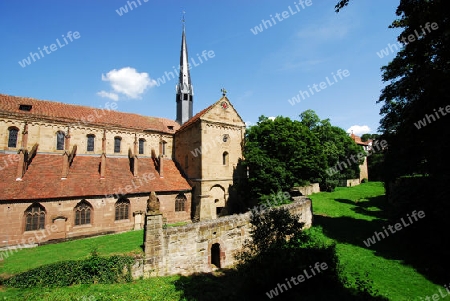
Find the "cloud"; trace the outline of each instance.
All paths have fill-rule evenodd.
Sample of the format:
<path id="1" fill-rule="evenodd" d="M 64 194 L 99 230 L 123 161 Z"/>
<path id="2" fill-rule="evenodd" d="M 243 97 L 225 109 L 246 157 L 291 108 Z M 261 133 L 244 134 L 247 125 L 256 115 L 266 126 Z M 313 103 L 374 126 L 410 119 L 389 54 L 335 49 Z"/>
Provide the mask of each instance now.
<path id="1" fill-rule="evenodd" d="M 118 94 L 110 92 L 107 92 L 103 90 L 99 92 L 96 93 L 101 97 L 104 97 L 109 98 L 115 101 L 118 101 L 119 96 L 118 95 Z"/>
<path id="2" fill-rule="evenodd" d="M 122 94 L 132 99 L 141 98 L 141 95 L 145 92 L 147 88 L 151 88 L 157 85 L 156 80 L 150 78 L 148 74 L 144 72 L 140 73 L 137 72 L 136 69 L 130 67 L 126 67 L 118 70 L 114 69 L 108 72 L 106 75 L 102 74 L 102 80 L 110 83 L 112 88 L 115 93 L 103 91 L 96 93 L 102 97 L 108 97 L 114 99 L 110 97 L 114 97 L 115 94 L 118 99 L 118 94 Z"/>
<path id="3" fill-rule="evenodd" d="M 371 128 L 370 130 L 369 126 L 365 125 L 359 126 L 361 125 L 352 125 L 347 131 L 348 134 L 352 133 L 358 136 L 360 136 L 364 134 L 369 133 L 371 132 Z"/>

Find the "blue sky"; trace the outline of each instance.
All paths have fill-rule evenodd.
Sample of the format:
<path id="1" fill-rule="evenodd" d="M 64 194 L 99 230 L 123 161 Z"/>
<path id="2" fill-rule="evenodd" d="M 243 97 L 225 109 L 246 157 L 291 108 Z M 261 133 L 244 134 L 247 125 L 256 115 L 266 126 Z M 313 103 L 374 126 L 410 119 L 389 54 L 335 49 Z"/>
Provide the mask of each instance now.
<path id="1" fill-rule="evenodd" d="M 175 79 L 168 79 L 165 74 L 178 67 L 182 29 L 181 16 L 184 9 L 188 49 L 192 64 L 191 75 L 194 88 L 194 114 L 221 98 L 220 88 L 225 87 L 229 99 L 247 124 L 255 123 L 259 116 L 287 116 L 297 120 L 300 113 L 308 109 L 314 109 L 321 119 L 330 118 L 332 123 L 347 130 L 356 124 L 355 133 L 367 132 L 362 127 L 367 126 L 373 134 L 377 130 L 380 118 L 379 111 L 381 104 L 375 104 L 383 86 L 380 68 L 394 58 L 396 39 L 399 31 L 387 28 L 395 18 L 395 10 L 399 1 L 354 1 L 337 15 L 333 10 L 337 0 L 312 0 L 302 6 L 299 0 L 217 1 L 133 0 L 77 0 L 15 1 L 0 1 L 0 34 L 2 41 L 0 67 L 0 93 L 98 107 L 117 101 L 118 110 L 146 115 L 175 119 Z M 198 58 L 204 51 L 209 52 L 208 60 Z M 261 30 L 255 35 L 255 27 L 261 25 Z"/>

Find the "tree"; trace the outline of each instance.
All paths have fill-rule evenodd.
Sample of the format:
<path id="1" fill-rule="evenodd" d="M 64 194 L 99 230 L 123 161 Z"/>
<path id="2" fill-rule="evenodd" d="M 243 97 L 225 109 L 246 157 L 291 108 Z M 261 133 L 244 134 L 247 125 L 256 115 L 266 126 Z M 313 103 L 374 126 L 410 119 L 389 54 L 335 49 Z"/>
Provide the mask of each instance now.
<path id="1" fill-rule="evenodd" d="M 327 164 L 327 168 L 331 168 L 337 166 L 339 162 L 347 162 L 347 159 L 357 155 L 363 151 L 362 147 L 358 146 L 343 129 L 331 125 L 329 119 L 321 120 L 313 110 L 306 110 L 300 114 L 301 123 L 308 127 L 311 131 L 319 140 L 323 149 Z M 363 160 L 358 160 L 358 164 L 351 164 L 334 175 L 326 174 L 321 182 L 321 188 L 328 191 L 334 189 L 340 180 L 359 178 L 359 164 L 363 164 Z"/>
<path id="2" fill-rule="evenodd" d="M 317 137 L 305 126 L 301 122 L 285 117 L 278 117 L 272 120 L 262 115 L 256 125 L 251 127 L 247 130 L 244 150 L 245 164 L 248 168 L 249 172 L 249 183 L 252 198 L 259 198 L 259 196 L 280 190 L 287 191 L 295 185 L 303 185 L 306 181 L 315 182 L 320 181 L 324 174 L 327 166 L 323 150 Z"/>

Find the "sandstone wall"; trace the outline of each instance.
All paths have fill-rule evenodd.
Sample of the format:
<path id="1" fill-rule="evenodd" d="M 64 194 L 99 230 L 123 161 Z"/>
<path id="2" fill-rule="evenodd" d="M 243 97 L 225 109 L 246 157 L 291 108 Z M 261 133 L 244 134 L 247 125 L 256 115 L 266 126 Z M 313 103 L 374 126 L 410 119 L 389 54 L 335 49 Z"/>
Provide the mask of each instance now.
<path id="1" fill-rule="evenodd" d="M 306 186 L 298 187 L 293 187 L 291 190 L 291 191 L 298 192 L 303 196 L 307 196 L 312 194 L 315 193 L 320 192 L 320 188 L 319 183 L 313 183 L 311 184 Z"/>
<path id="2" fill-rule="evenodd" d="M 146 277 L 178 274 L 187 275 L 199 272 L 211 272 L 219 266 L 222 268 L 234 266 L 235 262 L 234 256 L 242 247 L 245 240 L 250 238 L 250 213 L 223 217 L 213 220 L 190 224 L 185 226 L 165 229 L 162 228 L 162 217 L 158 215 L 147 215 L 145 233 L 145 256 L 144 263 L 135 265 L 134 275 L 142 275 Z M 288 209 L 291 213 L 300 215 L 300 221 L 304 222 L 306 227 L 310 227 L 312 223 L 312 213 L 311 200 L 299 196 L 295 202 L 282 206 Z"/>

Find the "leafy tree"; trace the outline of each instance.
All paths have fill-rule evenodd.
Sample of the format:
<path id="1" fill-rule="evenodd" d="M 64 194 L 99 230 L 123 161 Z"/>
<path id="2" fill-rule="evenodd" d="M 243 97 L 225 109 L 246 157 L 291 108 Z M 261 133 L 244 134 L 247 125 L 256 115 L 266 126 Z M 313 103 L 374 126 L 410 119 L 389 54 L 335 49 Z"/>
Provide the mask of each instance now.
<path id="1" fill-rule="evenodd" d="M 320 181 L 324 174 L 327 166 L 325 157 L 319 139 L 305 126 L 301 122 L 285 117 L 278 117 L 272 120 L 262 115 L 256 125 L 249 128 L 246 133 L 246 140 L 244 150 L 245 164 L 248 168 L 249 172 L 249 184 L 251 191 L 251 197 L 256 198 L 262 195 L 281 190 L 285 191 L 296 185 L 303 184 L 307 181 L 314 182 Z"/>
<path id="2" fill-rule="evenodd" d="M 313 110 L 306 110 L 300 114 L 301 123 L 308 127 L 321 143 L 325 155 L 328 168 L 336 166 L 339 162 L 347 162 L 347 159 L 357 155 L 363 151 L 362 147 L 358 146 L 343 129 L 331 125 L 329 119 L 321 120 Z M 338 174 L 331 175 L 327 173 L 324 178 L 321 184 L 323 190 L 332 190 L 341 179 L 351 179 L 359 177 L 359 164 L 363 163 L 363 160 L 358 160 L 358 164 L 350 164 L 347 168 L 340 170 Z"/>
<path id="3" fill-rule="evenodd" d="M 372 134 L 366 133 L 361 136 L 361 141 L 365 142 L 369 140 L 370 139 L 375 140 L 379 138 L 381 136 L 378 134 Z"/>

